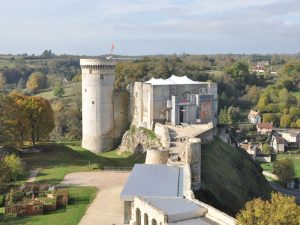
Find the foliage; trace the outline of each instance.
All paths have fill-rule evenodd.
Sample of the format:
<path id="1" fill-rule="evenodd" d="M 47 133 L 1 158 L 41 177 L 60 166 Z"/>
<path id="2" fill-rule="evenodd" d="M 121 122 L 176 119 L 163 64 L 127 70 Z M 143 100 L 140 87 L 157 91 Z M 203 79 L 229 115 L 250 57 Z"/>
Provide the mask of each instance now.
<path id="1" fill-rule="evenodd" d="M 8 169 L 10 176 L 10 180 L 13 181 L 17 181 L 20 176 L 23 175 L 24 170 L 24 166 L 22 161 L 20 157 L 16 156 L 15 154 L 11 154 L 4 157 L 4 162 Z"/>
<path id="2" fill-rule="evenodd" d="M 1 89 L 5 88 L 6 82 L 7 81 L 6 78 L 3 73 L 0 73 L 0 89 Z"/>
<path id="3" fill-rule="evenodd" d="M 300 220 L 300 208 L 295 201 L 295 197 L 291 197 L 283 195 L 279 193 L 272 193 L 271 201 L 263 201 L 262 199 L 258 198 L 246 203 L 244 209 L 239 212 L 237 216 L 237 225 L 254 225 L 252 224 L 260 225 L 275 225 L 273 224 L 282 225 L 287 225 L 285 224 L 294 225 L 298 225 Z"/>
<path id="4" fill-rule="evenodd" d="M 59 97 L 61 97 L 65 94 L 64 89 L 62 83 L 63 82 L 57 81 L 55 84 L 54 89 L 53 87 L 53 92 L 54 96 Z"/>
<path id="5" fill-rule="evenodd" d="M 22 94 L 14 93 L 8 95 L 4 95 L 0 96 L 0 132 L 0 143 L 11 142 L 17 144 L 22 145 L 24 140 L 31 140 L 34 144 L 36 140 L 47 139 L 49 134 L 54 128 L 54 123 L 53 112 L 49 101 L 43 98 L 35 96 L 26 96 Z"/>
<path id="6" fill-rule="evenodd" d="M 289 115 L 283 115 L 280 120 L 280 127 L 285 128 L 290 126 L 292 121 L 292 117 Z"/>
<path id="7" fill-rule="evenodd" d="M 1 194 L 2 190 L 5 190 L 8 183 L 9 183 L 10 179 L 10 172 L 8 167 L 1 158 L 0 160 L 0 192 Z"/>
<path id="8" fill-rule="evenodd" d="M 31 74 L 26 84 L 27 89 L 32 92 L 35 93 L 39 90 L 46 87 L 46 77 L 43 73 L 39 72 L 35 72 Z"/>
<path id="9" fill-rule="evenodd" d="M 23 199 L 21 198 L 25 195 L 24 194 L 23 192 L 16 189 L 11 188 L 9 193 L 6 196 L 6 200 L 9 205 L 12 205 L 16 203 L 21 200 Z"/>
<path id="10" fill-rule="evenodd" d="M 279 180 L 286 183 L 291 181 L 291 179 L 295 176 L 295 172 L 293 162 L 293 160 L 289 158 L 285 158 L 285 159 L 278 160 L 274 162 L 273 167 L 273 173 L 278 176 Z"/>
<path id="11" fill-rule="evenodd" d="M 269 144 L 267 143 L 266 143 L 262 145 L 262 152 L 265 154 L 270 154 L 272 149 L 271 148 Z"/>

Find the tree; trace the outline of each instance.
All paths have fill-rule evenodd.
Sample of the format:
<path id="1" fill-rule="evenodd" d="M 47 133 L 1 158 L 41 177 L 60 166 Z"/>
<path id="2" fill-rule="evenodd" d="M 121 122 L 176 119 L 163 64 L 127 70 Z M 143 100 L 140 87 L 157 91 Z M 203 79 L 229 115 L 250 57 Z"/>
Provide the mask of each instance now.
<path id="1" fill-rule="evenodd" d="M 26 88 L 30 90 L 31 92 L 35 93 L 39 90 L 46 87 L 46 77 L 43 73 L 39 72 L 35 72 L 31 74 L 26 84 Z"/>
<path id="2" fill-rule="evenodd" d="M 273 167 L 273 173 L 278 176 L 279 180 L 286 183 L 291 181 L 295 174 L 294 166 L 293 161 L 292 159 L 286 158 L 284 159 L 278 160 L 274 162 Z"/>
<path id="3" fill-rule="evenodd" d="M 3 73 L 0 73 L 0 89 L 6 88 L 5 87 L 7 81 L 6 78 Z"/>
<path id="4" fill-rule="evenodd" d="M 300 119 L 297 119 L 295 123 L 295 126 L 298 128 L 300 128 Z"/>
<path id="5" fill-rule="evenodd" d="M 271 148 L 269 144 L 266 143 L 262 145 L 262 152 L 265 154 L 270 154 L 271 152 Z"/>
<path id="6" fill-rule="evenodd" d="M 258 198 L 246 203 L 245 207 L 238 213 L 236 218 L 237 220 L 237 225 L 275 225 L 273 224 L 280 225 L 298 225 L 300 220 L 300 208 L 295 201 L 295 197 L 291 197 L 283 195 L 279 193 L 272 193 L 271 201 L 265 201 L 259 198 Z"/>
<path id="7" fill-rule="evenodd" d="M 40 140 L 42 138 L 47 138 L 49 137 L 49 133 L 53 130 L 55 126 L 54 123 L 54 118 L 53 111 L 52 109 L 49 101 L 41 97 L 35 96 L 30 96 L 25 99 L 24 103 L 26 110 L 26 114 L 29 120 L 29 130 L 31 134 L 31 136 L 32 144 L 35 145 L 35 142 Z"/>
<path id="8" fill-rule="evenodd" d="M 221 124 L 227 124 L 227 112 L 226 108 L 222 108 L 220 111 L 218 118 L 218 123 Z"/>
<path id="9" fill-rule="evenodd" d="M 267 113 L 263 114 L 263 122 L 267 123 L 274 122 L 276 119 L 275 115 L 272 113 Z"/>
<path id="10" fill-rule="evenodd" d="M 24 170 L 24 166 L 22 161 L 21 161 L 20 157 L 16 156 L 15 154 L 11 154 L 4 157 L 4 162 L 5 164 L 8 168 L 10 176 L 10 180 L 13 181 L 17 181 L 19 177 L 23 174 Z"/>
<path id="11" fill-rule="evenodd" d="M 53 92 L 54 96 L 59 97 L 61 97 L 65 94 L 63 86 L 61 82 L 59 80 L 57 83 L 56 81 L 54 88 L 53 87 Z"/>
<path id="12" fill-rule="evenodd" d="M 258 101 L 257 105 L 257 109 L 262 112 L 265 111 L 266 104 L 267 106 L 269 102 L 267 96 L 263 95 L 261 95 Z"/>
<path id="13" fill-rule="evenodd" d="M 1 191 L 1 190 L 5 189 L 10 180 L 10 176 L 9 169 L 6 164 L 5 164 L 3 160 L 0 159 L 0 193 Z"/>
<path id="14" fill-rule="evenodd" d="M 283 115 L 280 120 L 280 127 L 285 128 L 289 126 L 290 126 L 290 125 L 292 121 L 292 117 L 289 115 Z"/>

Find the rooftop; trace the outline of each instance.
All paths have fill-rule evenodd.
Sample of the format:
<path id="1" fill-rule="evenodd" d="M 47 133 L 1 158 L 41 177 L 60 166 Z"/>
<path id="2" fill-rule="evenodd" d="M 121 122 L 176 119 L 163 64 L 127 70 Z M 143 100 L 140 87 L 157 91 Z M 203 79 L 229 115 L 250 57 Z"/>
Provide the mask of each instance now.
<path id="1" fill-rule="evenodd" d="M 257 123 L 257 128 L 262 129 L 273 129 L 273 123 Z"/>
<path id="2" fill-rule="evenodd" d="M 171 77 L 167 79 L 163 79 L 161 78 L 157 79 L 153 78 L 146 82 L 145 82 L 146 84 L 157 85 L 175 85 L 192 84 L 198 84 L 205 83 L 207 82 L 202 82 L 194 81 L 190 79 L 186 76 L 178 76 L 172 75 Z"/>
<path id="3" fill-rule="evenodd" d="M 121 196 L 122 201 L 133 201 L 134 196 L 147 197 L 183 197 L 183 169 L 178 167 L 173 167 L 165 165 L 138 164 L 137 164 L 136 164 L 133 169 L 122 191 Z"/>

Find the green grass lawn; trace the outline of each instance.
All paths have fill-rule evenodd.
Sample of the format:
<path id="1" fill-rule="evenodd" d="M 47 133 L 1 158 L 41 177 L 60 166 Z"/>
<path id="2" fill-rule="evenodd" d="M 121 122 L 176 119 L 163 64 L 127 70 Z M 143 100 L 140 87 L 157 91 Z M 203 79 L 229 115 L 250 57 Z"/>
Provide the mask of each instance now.
<path id="1" fill-rule="evenodd" d="M 40 153 L 21 154 L 21 157 L 26 166 L 26 170 L 29 171 L 36 168 L 40 168 L 41 170 L 38 174 L 36 182 L 56 184 L 61 182 L 66 174 L 74 172 L 80 172 L 103 168 L 104 166 L 125 167 L 133 166 L 137 162 L 143 163 L 145 159 L 145 154 L 134 154 L 128 153 L 118 156 L 116 150 L 99 154 L 95 154 L 79 146 L 81 142 L 69 142 L 67 143 L 54 143 L 42 144 L 37 147 L 44 150 Z M 0 225 L 53 225 L 57 224 L 62 225 L 73 225 L 78 224 L 81 218 L 84 214 L 88 205 L 90 204 L 96 195 L 97 189 L 90 187 L 70 187 L 70 196 L 74 195 L 76 197 L 70 200 L 70 204 L 67 209 L 55 211 L 54 213 L 40 216 L 22 217 L 17 217 L 13 215 L 4 215 L 3 208 L 0 208 Z"/>
<path id="2" fill-rule="evenodd" d="M 277 160 L 283 159 L 285 158 L 289 158 L 293 159 L 295 172 L 295 177 L 300 177 L 300 154 L 289 154 L 283 153 L 285 154 L 278 154 L 277 156 Z M 262 163 L 260 164 L 263 169 L 264 170 L 272 173 L 273 171 L 273 163 Z"/>
<path id="3" fill-rule="evenodd" d="M 136 162 L 143 163 L 145 159 L 145 154 L 137 154 L 127 153 L 120 156 L 118 155 L 116 150 L 100 154 L 96 154 L 80 147 L 80 146 L 73 145 L 55 144 L 54 143 L 39 146 L 45 151 L 38 153 L 23 154 L 22 158 L 25 163 L 27 172 L 33 169 L 39 168 L 41 169 L 37 177 L 37 182 L 46 183 L 57 183 L 61 182 L 65 175 L 69 173 L 76 172 L 83 172 L 98 169 L 102 169 L 106 166 L 121 167 L 132 167 Z"/>
<path id="4" fill-rule="evenodd" d="M 97 188 L 91 187 L 70 187 L 70 196 L 75 196 L 69 199 L 69 204 L 67 208 L 58 210 L 50 214 L 35 216 L 28 217 L 28 216 L 21 217 L 17 217 L 14 215 L 3 215 L 3 209 L 5 208 L 0 208 L 0 225 L 57 225 L 55 224 L 64 225 L 77 225 L 84 214 L 89 204 L 92 202 L 95 197 L 97 192 Z"/>

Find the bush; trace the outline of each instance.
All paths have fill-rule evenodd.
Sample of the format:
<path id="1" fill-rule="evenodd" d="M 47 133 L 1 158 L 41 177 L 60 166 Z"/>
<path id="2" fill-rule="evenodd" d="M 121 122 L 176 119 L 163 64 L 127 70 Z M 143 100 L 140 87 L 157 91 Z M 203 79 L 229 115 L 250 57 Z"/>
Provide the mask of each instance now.
<path id="1" fill-rule="evenodd" d="M 4 207 L 5 203 L 5 196 L 4 195 L 0 195 L 0 207 Z"/>
<path id="2" fill-rule="evenodd" d="M 23 162 L 21 161 L 20 157 L 19 157 L 14 154 L 9 155 L 5 156 L 4 161 L 5 164 L 8 168 L 10 175 L 11 182 L 12 181 L 17 181 L 18 178 L 23 174 L 24 170 Z"/>
<path id="3" fill-rule="evenodd" d="M 292 159 L 286 158 L 274 162 L 273 169 L 273 173 L 279 177 L 279 180 L 286 183 L 291 181 L 295 174 L 294 166 L 293 161 Z"/>

